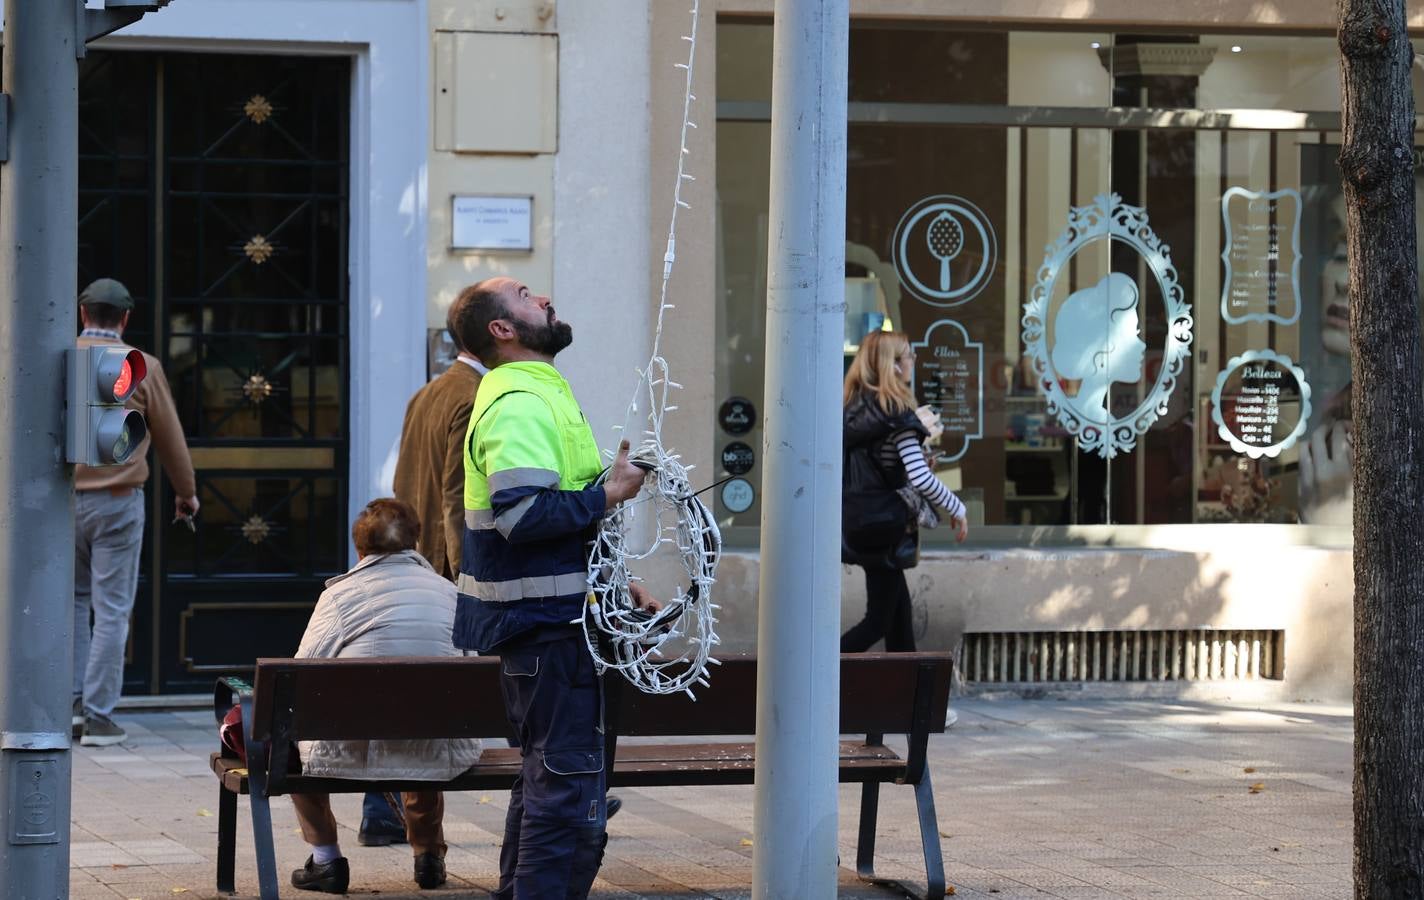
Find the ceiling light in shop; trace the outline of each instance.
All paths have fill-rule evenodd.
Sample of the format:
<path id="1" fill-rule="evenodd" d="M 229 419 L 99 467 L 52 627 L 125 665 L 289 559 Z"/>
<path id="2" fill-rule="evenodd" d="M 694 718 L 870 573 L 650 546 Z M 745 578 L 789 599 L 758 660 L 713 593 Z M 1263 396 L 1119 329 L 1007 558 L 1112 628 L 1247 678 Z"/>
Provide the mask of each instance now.
<path id="1" fill-rule="evenodd" d="M 1232 53 L 1241 53 L 1243 49 L 1240 45 L 1234 45 L 1230 48 Z"/>
<path id="2" fill-rule="evenodd" d="M 1092 49 L 1100 49 L 1102 43 L 1095 41 L 1090 44 Z"/>

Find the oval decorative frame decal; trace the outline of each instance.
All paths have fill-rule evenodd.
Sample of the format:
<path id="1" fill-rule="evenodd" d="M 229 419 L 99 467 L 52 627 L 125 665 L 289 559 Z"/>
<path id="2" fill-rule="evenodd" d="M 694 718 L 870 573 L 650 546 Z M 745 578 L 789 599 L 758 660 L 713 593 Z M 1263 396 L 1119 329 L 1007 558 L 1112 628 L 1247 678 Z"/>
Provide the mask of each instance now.
<path id="1" fill-rule="evenodd" d="M 1099 195 L 1090 206 L 1072 207 L 1066 228 L 1048 248 L 1022 317 L 1022 335 L 1039 390 L 1047 399 L 1048 413 L 1056 417 L 1065 430 L 1077 437 L 1079 449 L 1110 459 L 1134 448 L 1137 440 L 1167 410 L 1168 400 L 1188 359 L 1194 319 L 1171 262 L 1169 250 L 1153 232 L 1144 209 L 1122 203 L 1119 194 Z M 1130 245 L 1151 272 L 1164 303 L 1168 332 L 1162 347 L 1162 368 L 1139 405 L 1126 416 L 1113 416 L 1107 405 L 1112 383 L 1140 383 L 1149 349 L 1140 336 L 1138 283 L 1121 272 L 1110 273 L 1093 286 L 1071 293 L 1056 309 L 1050 309 L 1055 286 L 1074 255 L 1100 240 Z M 1065 378 L 1082 382 L 1076 396 L 1068 397 L 1061 383 Z M 1047 341 L 1050 312 L 1053 317 L 1053 346 Z"/>

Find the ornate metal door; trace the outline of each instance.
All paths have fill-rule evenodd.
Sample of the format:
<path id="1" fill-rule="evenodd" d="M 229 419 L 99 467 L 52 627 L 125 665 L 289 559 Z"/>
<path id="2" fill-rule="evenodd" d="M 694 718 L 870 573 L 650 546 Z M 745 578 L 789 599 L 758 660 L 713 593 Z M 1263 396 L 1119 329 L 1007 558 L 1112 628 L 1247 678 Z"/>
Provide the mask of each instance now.
<path id="1" fill-rule="evenodd" d="M 133 692 L 205 689 L 216 672 L 241 670 L 259 655 L 290 655 L 325 579 L 345 569 L 348 453 L 348 293 L 349 65 L 345 59 L 203 54 L 94 53 L 85 61 L 81 85 L 81 159 L 80 282 L 106 274 L 125 280 L 138 302 L 129 339 L 161 358 L 196 465 L 201 510 L 195 532 L 173 522 L 172 490 L 165 477 L 151 481 L 144 577 L 136 606 L 127 688 Z"/>

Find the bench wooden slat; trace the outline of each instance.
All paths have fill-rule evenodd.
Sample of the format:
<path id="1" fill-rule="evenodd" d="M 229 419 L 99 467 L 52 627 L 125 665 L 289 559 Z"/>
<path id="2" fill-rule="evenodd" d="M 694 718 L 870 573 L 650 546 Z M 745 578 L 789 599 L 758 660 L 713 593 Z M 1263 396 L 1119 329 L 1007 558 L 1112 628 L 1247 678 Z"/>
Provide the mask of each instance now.
<path id="1" fill-rule="evenodd" d="M 329 660 L 259 659 L 255 678 L 254 739 L 268 740 L 276 703 L 291 710 L 292 739 L 504 738 L 510 736 L 499 685 L 498 657 L 463 658 L 381 658 Z M 605 679 L 609 720 L 620 736 L 695 736 L 753 734 L 756 729 L 755 700 L 758 662 L 754 657 L 730 656 L 711 671 L 711 686 L 696 689 L 696 702 L 685 695 L 645 695 L 611 672 Z M 952 660 L 946 653 L 844 655 L 841 662 L 840 725 L 841 734 L 905 733 L 913 715 L 919 666 L 930 667 L 937 693 L 928 703 L 927 733 L 944 732 Z"/>
<path id="2" fill-rule="evenodd" d="M 712 743 L 708 744 L 630 745 L 621 748 L 609 783 L 624 786 L 647 786 L 669 784 L 751 784 L 755 771 L 755 743 Z M 475 769 L 449 782 L 432 782 L 389 780 L 372 781 L 292 775 L 284 781 L 285 793 L 320 791 L 332 793 L 364 792 L 370 790 L 507 790 L 522 766 L 518 749 L 485 748 Z M 861 782 L 870 775 L 904 771 L 905 761 L 888 747 L 853 741 L 840 742 L 841 782 Z M 213 753 L 209 764 L 228 790 L 247 795 L 247 770 L 240 761 Z"/>

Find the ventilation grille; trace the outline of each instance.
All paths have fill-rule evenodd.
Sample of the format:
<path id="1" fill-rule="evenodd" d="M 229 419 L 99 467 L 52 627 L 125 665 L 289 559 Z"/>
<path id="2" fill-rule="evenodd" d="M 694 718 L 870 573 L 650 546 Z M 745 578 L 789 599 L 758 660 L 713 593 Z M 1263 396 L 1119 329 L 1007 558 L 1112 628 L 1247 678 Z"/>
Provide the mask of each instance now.
<path id="1" fill-rule="evenodd" d="M 1196 629 L 1192 630 L 1135 630 L 965 633 L 962 657 L 963 677 L 967 683 L 1137 682 L 1164 681 L 1234 681 L 1282 678 L 1284 632 L 1279 630 L 1238 630 Z"/>

